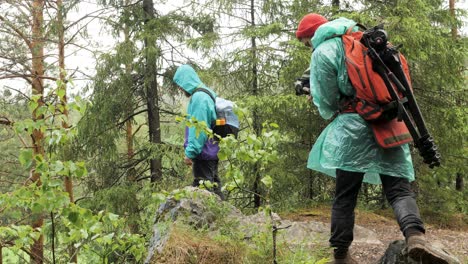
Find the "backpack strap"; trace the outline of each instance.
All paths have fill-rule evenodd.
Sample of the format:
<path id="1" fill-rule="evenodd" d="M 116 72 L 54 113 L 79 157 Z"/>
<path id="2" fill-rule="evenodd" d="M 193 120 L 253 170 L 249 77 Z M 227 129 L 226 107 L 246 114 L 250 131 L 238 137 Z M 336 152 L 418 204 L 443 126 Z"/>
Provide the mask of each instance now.
<path id="1" fill-rule="evenodd" d="M 365 26 L 359 23 L 356 23 L 347 28 L 348 29 L 344 32 L 346 33 L 338 34 L 334 34 L 331 36 L 325 39 L 326 40 L 338 37 L 342 37 L 343 35 L 347 35 L 351 34 L 355 26 L 357 26 L 362 29 L 364 30 L 368 29 Z"/>
<path id="2" fill-rule="evenodd" d="M 193 92 L 195 93 L 199 91 L 203 92 L 207 94 L 208 94 L 215 104 L 216 104 L 216 100 L 214 96 L 210 93 L 210 91 L 204 88 L 200 87 L 199 88 L 195 88 L 197 89 Z"/>
<path id="3" fill-rule="evenodd" d="M 353 29 L 354 29 L 355 26 L 357 26 L 365 31 L 366 30 L 368 29 L 363 25 L 359 23 L 357 23 L 351 26 L 347 29 L 345 34 L 351 34 Z"/>
<path id="4" fill-rule="evenodd" d="M 198 87 L 200 88 L 196 88 L 192 95 L 199 91 L 208 94 L 213 101 L 215 109 L 215 113 L 216 111 L 216 101 L 215 97 L 211 94 L 209 90 L 205 89 L 206 88 Z M 213 127 L 215 127 L 216 123 L 216 120 L 214 120 L 211 125 Z"/>

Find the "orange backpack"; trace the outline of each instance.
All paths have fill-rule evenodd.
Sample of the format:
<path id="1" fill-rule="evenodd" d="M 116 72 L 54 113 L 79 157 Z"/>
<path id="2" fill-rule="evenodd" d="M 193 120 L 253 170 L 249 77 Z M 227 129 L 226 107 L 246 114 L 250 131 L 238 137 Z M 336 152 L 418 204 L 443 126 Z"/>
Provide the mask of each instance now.
<path id="1" fill-rule="evenodd" d="M 372 58 L 369 56 L 368 49 L 361 41 L 363 35 L 362 31 L 351 32 L 355 26 L 352 26 L 341 36 L 345 53 L 345 62 L 350 82 L 356 91 L 355 98 L 342 109 L 342 112 L 356 112 L 371 125 L 376 140 L 379 145 L 384 148 L 389 148 L 412 142 L 412 137 L 403 121 L 396 119 L 398 111 L 396 102 L 391 96 L 384 81 L 380 75 L 373 70 L 373 66 Z M 409 71 L 406 59 L 400 54 L 400 58 L 406 78 L 410 81 Z M 404 99 L 401 93 L 397 93 L 400 99 Z"/>

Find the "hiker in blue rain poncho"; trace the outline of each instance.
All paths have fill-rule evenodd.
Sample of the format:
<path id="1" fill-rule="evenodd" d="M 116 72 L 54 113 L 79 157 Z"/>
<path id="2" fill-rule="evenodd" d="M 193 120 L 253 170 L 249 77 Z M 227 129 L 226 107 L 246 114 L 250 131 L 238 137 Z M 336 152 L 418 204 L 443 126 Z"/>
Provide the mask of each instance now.
<path id="1" fill-rule="evenodd" d="M 213 191 L 223 199 L 223 195 L 221 191 L 221 183 L 218 174 L 218 159 L 217 155 L 219 150 L 219 146 L 213 139 L 209 139 L 203 131 L 197 132 L 195 127 L 186 127 L 185 132 L 185 141 L 184 145 L 185 151 L 184 163 L 192 167 L 194 179 L 192 186 L 198 187 L 201 181 L 209 181 L 215 184 Z M 201 80 L 193 68 L 188 65 L 181 65 L 177 70 L 174 76 L 173 80 L 178 87 L 183 91 L 186 96 L 191 98 L 187 110 L 188 118 L 194 117 L 199 122 L 205 122 L 209 128 L 216 120 L 216 116 L 215 103 L 208 93 L 197 91 L 197 88 L 203 88 L 209 91 L 213 97 L 217 97 L 216 93 L 206 86 Z"/>
<path id="2" fill-rule="evenodd" d="M 356 112 L 340 112 L 339 105 L 342 100 L 353 98 L 355 90 L 349 81 L 346 69 L 343 45 L 340 35 L 345 33 L 348 28 L 355 25 L 354 21 L 344 18 L 340 18 L 330 22 L 322 16 L 317 14 L 308 14 L 300 22 L 295 36 L 307 46 L 313 49 L 310 66 L 310 84 L 313 103 L 318 109 L 321 116 L 325 119 L 335 118 L 324 130 L 318 138 L 310 152 L 307 167 L 336 178 L 335 196 L 332 208 L 330 245 L 334 248 L 334 260 L 330 263 L 359 263 L 351 257 L 348 250 L 353 240 L 354 212 L 360 187 L 363 181 L 374 184 L 382 184 L 387 199 L 392 207 L 399 226 L 406 239 L 410 256 L 425 260 L 429 263 L 448 263 L 432 251 L 424 236 L 425 231 L 410 183 L 415 179 L 412 161 L 408 144 L 386 149 L 380 147 L 376 142 L 369 126 Z"/>

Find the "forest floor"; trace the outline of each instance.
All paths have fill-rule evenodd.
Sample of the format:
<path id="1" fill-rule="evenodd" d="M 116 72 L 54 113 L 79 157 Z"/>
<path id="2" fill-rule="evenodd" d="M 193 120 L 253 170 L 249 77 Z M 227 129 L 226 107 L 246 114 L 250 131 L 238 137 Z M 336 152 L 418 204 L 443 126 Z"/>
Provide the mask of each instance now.
<path id="1" fill-rule="evenodd" d="M 375 232 L 382 244 L 366 244 L 353 243 L 351 249 L 353 257 L 363 264 L 373 264 L 377 262 L 384 253 L 390 243 L 396 240 L 403 240 L 404 238 L 399 229 L 398 225 L 392 216 L 391 210 L 382 211 L 378 214 L 360 210 L 356 210 L 356 224 Z M 468 264 L 468 223 L 465 217 L 455 218 L 447 220 L 452 223 L 457 223 L 456 225 L 445 223 L 425 223 L 426 231 L 426 235 L 429 241 L 434 245 L 447 251 L 458 258 L 462 264 Z M 302 210 L 285 214 L 281 214 L 281 218 L 293 221 L 318 221 L 326 223 L 330 223 L 330 208 L 323 207 L 310 210 Z"/>

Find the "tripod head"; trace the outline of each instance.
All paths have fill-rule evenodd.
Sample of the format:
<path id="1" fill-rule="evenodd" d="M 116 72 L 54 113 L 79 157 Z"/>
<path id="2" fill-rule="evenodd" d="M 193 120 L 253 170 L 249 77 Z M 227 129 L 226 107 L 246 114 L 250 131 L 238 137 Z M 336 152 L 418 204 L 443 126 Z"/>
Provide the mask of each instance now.
<path id="1" fill-rule="evenodd" d="M 383 24 L 379 24 L 379 25 L 369 29 L 365 30 L 362 37 L 362 41 L 364 45 L 368 47 L 372 47 L 377 53 L 379 53 L 387 48 L 388 39 L 388 35 L 387 33 L 383 28 Z"/>

